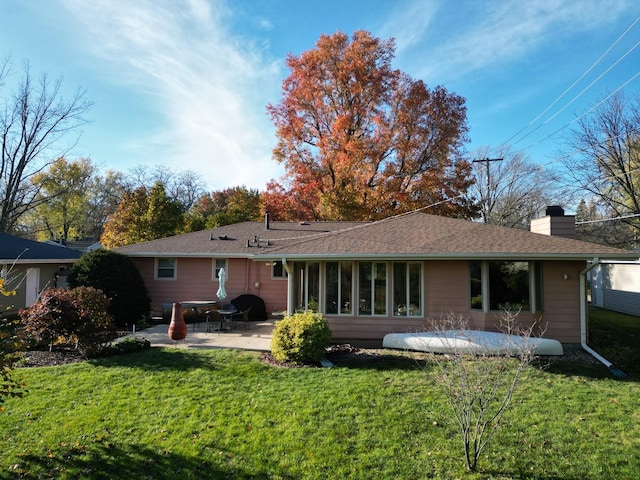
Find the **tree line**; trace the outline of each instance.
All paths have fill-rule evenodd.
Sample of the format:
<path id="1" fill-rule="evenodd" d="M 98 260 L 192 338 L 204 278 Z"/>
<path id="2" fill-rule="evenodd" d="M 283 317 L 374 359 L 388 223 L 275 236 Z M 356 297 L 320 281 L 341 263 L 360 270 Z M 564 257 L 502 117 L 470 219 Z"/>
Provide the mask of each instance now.
<path id="1" fill-rule="evenodd" d="M 508 145 L 466 151 L 469 140 L 465 99 L 441 86 L 432 87 L 392 67 L 395 48 L 394 39 L 382 40 L 363 30 L 348 36 L 342 32 L 321 36 L 313 48 L 298 56 L 289 55 L 285 62 L 291 73 L 282 83 L 282 100 L 266 107 L 277 130 L 272 158 L 286 167 L 284 177 L 270 180 L 262 191 L 238 185 L 207 193 L 201 178 L 191 171 L 177 172 L 164 167 L 149 169 L 140 166 L 126 173 L 113 171 L 100 172 L 89 158 L 69 158 L 90 104 L 83 89 L 67 100 L 60 94 L 60 81 L 50 82 L 45 74 L 37 82 L 25 64 L 17 88 L 4 93 L 4 81 L 15 73 L 10 58 L 0 64 L 0 138 L 2 153 L 0 160 L 0 231 L 63 242 L 75 239 L 99 239 L 108 248 L 248 220 L 259 220 L 268 210 L 274 220 L 375 220 L 417 209 L 430 213 L 477 220 L 517 228 L 528 228 L 529 222 L 551 203 L 575 208 L 580 224 L 578 232 L 582 239 L 624 247 L 634 247 L 640 227 L 640 101 L 626 98 L 621 92 L 607 96 L 567 134 L 567 150 L 546 168 Z M 618 222 L 604 222 L 596 228 L 589 222 L 616 217 Z M 501 162 L 481 162 L 491 154 Z"/>

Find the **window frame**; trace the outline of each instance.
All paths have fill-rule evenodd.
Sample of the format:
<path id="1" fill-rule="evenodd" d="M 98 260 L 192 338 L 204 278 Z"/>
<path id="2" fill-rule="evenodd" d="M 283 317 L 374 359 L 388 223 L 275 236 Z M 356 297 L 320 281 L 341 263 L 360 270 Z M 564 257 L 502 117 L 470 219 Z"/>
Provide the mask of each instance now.
<path id="1" fill-rule="evenodd" d="M 388 266 L 388 262 L 371 261 L 369 262 L 358 262 L 357 271 L 358 284 L 357 289 L 358 309 L 358 316 L 375 317 L 381 317 L 388 316 L 389 296 L 388 288 L 389 282 L 389 273 L 391 269 Z M 370 313 L 368 313 L 362 308 L 366 308 L 367 302 L 363 302 L 363 290 L 362 268 L 366 265 L 371 266 L 369 283 L 368 287 L 369 297 L 367 300 L 371 306 Z M 377 294 L 380 290 L 384 291 L 384 306 L 383 311 L 378 313 L 376 304 L 379 299 Z M 378 278 L 378 266 L 384 266 L 384 278 Z M 383 282 L 383 285 L 378 284 L 378 282 Z"/>
<path id="2" fill-rule="evenodd" d="M 496 312 L 501 310 L 491 309 L 493 302 L 491 298 L 490 263 L 495 262 L 526 263 L 527 267 L 528 297 L 529 308 L 522 312 L 535 314 L 543 311 L 544 303 L 543 262 L 539 261 L 511 260 L 470 260 L 468 264 L 469 268 L 468 273 L 469 309 L 476 311 L 481 311 L 485 313 Z M 481 307 L 474 307 L 474 293 L 478 291 L 477 286 L 474 289 L 473 282 L 477 282 L 477 278 L 472 276 L 475 270 L 471 265 L 476 262 L 480 267 L 480 285 Z"/>
<path id="3" fill-rule="evenodd" d="M 274 280 L 286 280 L 288 277 L 288 273 L 284 267 L 284 265 L 282 261 L 274 261 L 271 265 L 271 279 Z M 276 275 L 275 270 L 278 265 L 280 269 L 281 267 L 282 275 Z"/>
<path id="4" fill-rule="evenodd" d="M 178 264 L 177 257 L 155 257 L 154 266 L 154 279 L 162 281 L 173 281 L 177 280 L 178 272 L 177 274 Z M 161 268 L 163 270 L 172 270 L 172 275 L 168 276 L 160 275 Z M 174 264 L 170 267 L 160 265 L 161 261 L 170 261 Z"/>
<path id="5" fill-rule="evenodd" d="M 227 275 L 226 280 L 230 279 L 229 278 L 228 259 L 226 258 L 212 258 L 212 281 L 219 281 L 219 270 L 223 267 Z M 219 267 L 217 262 L 223 262 L 223 265 Z"/>
<path id="6" fill-rule="evenodd" d="M 323 296 L 323 291 L 321 269 L 321 261 L 297 261 L 293 263 L 294 301 L 294 311 L 305 311 L 322 312 L 322 307 L 319 302 Z"/>
<path id="7" fill-rule="evenodd" d="M 423 312 L 424 300 L 424 262 L 418 261 L 398 261 L 392 263 L 391 273 L 392 289 L 392 304 L 393 308 L 392 315 L 395 318 L 419 318 L 424 316 Z M 404 283 L 403 287 L 405 294 L 404 301 L 396 303 L 396 266 L 404 265 L 405 269 L 404 276 Z M 411 267 L 416 265 L 420 271 L 418 271 L 419 281 L 418 290 L 419 294 L 417 310 L 412 312 L 411 305 L 415 305 L 412 298 L 411 279 L 412 274 Z M 403 310 L 400 305 L 404 306 Z"/>
<path id="8" fill-rule="evenodd" d="M 349 316 L 354 316 L 354 307 L 353 302 L 355 286 L 354 277 L 355 267 L 353 261 L 326 261 L 324 264 L 324 312 L 326 315 Z M 337 298 L 336 304 L 337 312 L 328 312 L 329 297 L 330 292 L 329 289 L 329 264 L 337 264 L 337 276 L 336 280 Z M 348 273 L 350 277 L 350 287 L 348 303 L 349 307 L 348 311 L 342 307 L 345 303 L 343 297 L 344 293 L 343 282 L 343 268 L 348 265 L 349 269 Z"/>

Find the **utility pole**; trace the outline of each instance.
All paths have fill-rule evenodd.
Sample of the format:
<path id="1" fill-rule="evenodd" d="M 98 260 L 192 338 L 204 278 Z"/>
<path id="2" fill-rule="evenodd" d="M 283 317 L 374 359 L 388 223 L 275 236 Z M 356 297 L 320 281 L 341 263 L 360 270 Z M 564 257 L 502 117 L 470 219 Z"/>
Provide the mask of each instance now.
<path id="1" fill-rule="evenodd" d="M 474 159 L 471 163 L 485 163 L 487 170 L 487 180 L 486 203 L 484 211 L 485 217 L 485 223 L 488 223 L 490 215 L 490 210 L 492 209 L 491 202 L 491 198 L 490 190 L 491 186 L 490 171 L 490 162 L 494 162 L 503 161 L 503 158 L 492 158 L 494 159 L 487 158 L 482 159 Z"/>

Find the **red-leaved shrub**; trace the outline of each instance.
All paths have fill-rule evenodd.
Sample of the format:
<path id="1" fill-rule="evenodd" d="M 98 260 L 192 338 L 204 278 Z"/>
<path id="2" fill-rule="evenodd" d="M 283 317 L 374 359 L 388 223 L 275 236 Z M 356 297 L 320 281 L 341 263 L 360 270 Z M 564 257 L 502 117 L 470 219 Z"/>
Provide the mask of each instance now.
<path id="1" fill-rule="evenodd" d="M 78 287 L 70 290 L 61 288 L 47 290 L 41 293 L 37 301 L 30 307 L 19 312 L 22 325 L 22 333 L 30 343 L 53 345 L 56 341 L 76 343 L 83 355 L 90 357 L 98 355 L 113 338 L 115 332 L 111 315 L 107 312 L 110 301 L 101 291 L 90 287 Z"/>

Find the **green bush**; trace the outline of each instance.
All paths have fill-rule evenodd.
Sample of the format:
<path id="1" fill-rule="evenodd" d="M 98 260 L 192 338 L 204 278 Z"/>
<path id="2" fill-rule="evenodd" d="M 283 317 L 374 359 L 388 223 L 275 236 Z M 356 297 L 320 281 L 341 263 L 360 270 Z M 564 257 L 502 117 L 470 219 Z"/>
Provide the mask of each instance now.
<path id="1" fill-rule="evenodd" d="M 102 292 L 91 287 L 78 287 L 70 290 L 59 288 L 44 291 L 33 305 L 19 312 L 22 326 L 22 335 L 32 344 L 52 344 L 57 341 L 75 343 L 85 357 L 93 357 L 102 353 L 106 346 L 114 337 L 115 332 L 111 315 L 108 312 L 109 300 Z"/>
<path id="2" fill-rule="evenodd" d="M 132 353 L 148 349 L 151 347 L 150 341 L 146 339 L 137 337 L 128 337 L 121 341 L 113 344 L 109 349 L 109 353 L 114 355 Z"/>
<path id="3" fill-rule="evenodd" d="M 309 311 L 288 316 L 276 323 L 271 343 L 271 351 L 274 358 L 278 361 L 299 364 L 320 362 L 324 354 L 325 348 L 329 345 L 331 334 L 327 321 L 321 314 Z"/>
<path id="4" fill-rule="evenodd" d="M 115 252 L 101 249 L 86 253 L 71 268 L 68 277 L 70 287 L 89 286 L 103 291 L 111 301 L 109 312 L 113 317 L 116 326 L 125 326 L 129 324 L 139 323 L 142 318 L 147 316 L 150 310 L 150 300 L 146 286 L 137 268 L 129 257 Z"/>

